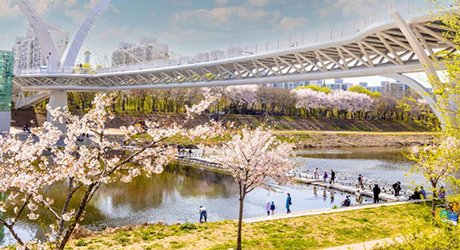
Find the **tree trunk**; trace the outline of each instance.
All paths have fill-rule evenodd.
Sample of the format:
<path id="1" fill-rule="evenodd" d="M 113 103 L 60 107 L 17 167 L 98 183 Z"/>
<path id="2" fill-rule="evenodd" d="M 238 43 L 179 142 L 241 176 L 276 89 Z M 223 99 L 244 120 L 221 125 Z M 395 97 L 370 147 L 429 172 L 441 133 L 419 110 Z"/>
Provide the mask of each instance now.
<path id="1" fill-rule="evenodd" d="M 432 202 L 432 206 L 431 210 L 432 208 L 431 214 L 432 212 L 432 218 L 434 219 L 436 216 L 436 199 L 437 198 L 433 197 Z"/>
<path id="2" fill-rule="evenodd" d="M 433 181 L 431 183 L 432 185 L 433 195 L 431 207 L 432 219 L 435 219 L 436 215 L 436 201 L 438 196 L 437 193 L 437 182 Z"/>
<path id="3" fill-rule="evenodd" d="M 242 248 L 242 226 L 243 214 L 244 196 L 242 197 L 240 197 L 239 217 L 238 224 L 237 241 L 237 245 L 236 250 L 241 250 Z"/>

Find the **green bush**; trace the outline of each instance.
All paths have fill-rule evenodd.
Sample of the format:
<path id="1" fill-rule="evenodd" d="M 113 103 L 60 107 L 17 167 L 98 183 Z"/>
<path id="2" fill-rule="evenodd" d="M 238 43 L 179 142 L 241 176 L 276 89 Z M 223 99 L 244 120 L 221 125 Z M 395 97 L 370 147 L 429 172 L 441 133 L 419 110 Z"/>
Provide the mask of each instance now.
<path id="1" fill-rule="evenodd" d="M 190 223 L 185 223 L 180 226 L 180 230 L 185 231 L 196 230 L 197 228 L 198 227 L 194 224 Z"/>

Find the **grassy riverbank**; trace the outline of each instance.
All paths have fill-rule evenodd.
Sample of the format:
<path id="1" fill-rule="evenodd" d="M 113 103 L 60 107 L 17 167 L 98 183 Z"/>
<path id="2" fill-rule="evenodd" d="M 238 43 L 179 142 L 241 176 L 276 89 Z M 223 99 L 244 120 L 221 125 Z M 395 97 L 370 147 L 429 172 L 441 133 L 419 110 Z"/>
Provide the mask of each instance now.
<path id="1" fill-rule="evenodd" d="M 268 125 L 276 130 L 283 131 L 293 130 L 300 131 L 354 131 L 377 132 L 402 132 L 409 131 L 413 132 L 430 131 L 427 127 L 423 126 L 413 121 L 381 120 L 349 119 L 327 118 L 305 118 L 294 116 L 275 116 L 253 115 L 226 114 L 218 117 L 222 122 L 232 122 L 237 126 L 243 126 L 256 127 L 262 124 Z M 181 123 L 184 119 L 186 114 L 168 113 L 158 113 L 154 114 L 116 114 L 115 118 L 106 125 L 111 128 L 118 128 L 122 126 L 130 125 L 136 121 L 148 119 L 165 122 L 166 124 L 174 122 Z M 46 113 L 35 112 L 31 110 L 14 110 L 12 113 L 12 124 L 13 126 L 22 128 L 25 124 L 29 124 L 33 121 L 32 127 L 36 125 L 41 126 L 46 119 Z M 195 124 L 203 124 L 207 122 L 211 119 L 210 115 L 201 115 L 195 119 Z"/>
<path id="2" fill-rule="evenodd" d="M 429 143 L 433 138 L 435 134 L 430 132 L 361 132 L 343 131 L 339 132 L 331 131 L 275 131 L 276 136 L 281 140 L 290 142 L 296 145 L 298 149 L 311 148 L 350 148 L 373 147 L 404 147 Z M 191 142 L 185 138 L 177 137 L 167 140 L 171 143 L 182 145 L 195 145 L 204 144 L 214 146 L 212 145 L 217 145 L 230 138 L 229 134 L 217 138 L 213 138 L 205 140 L 198 139 Z M 148 135 L 141 135 L 134 137 L 138 139 L 149 139 Z"/>
<path id="3" fill-rule="evenodd" d="M 421 225 L 429 223 L 429 207 L 422 204 L 406 204 L 389 207 L 367 208 L 361 210 L 330 214 L 326 214 L 308 217 L 302 217 L 248 224 L 244 224 L 244 249 L 284 249 L 288 250 L 319 249 L 399 236 L 405 233 L 415 223 Z M 121 228 L 117 231 L 108 229 L 96 236 L 73 240 L 67 249 L 129 249 L 133 250 L 150 249 L 227 249 L 235 247 L 236 231 L 237 224 L 233 220 L 203 224 L 189 224 L 166 226 L 159 224 L 146 226 Z"/>

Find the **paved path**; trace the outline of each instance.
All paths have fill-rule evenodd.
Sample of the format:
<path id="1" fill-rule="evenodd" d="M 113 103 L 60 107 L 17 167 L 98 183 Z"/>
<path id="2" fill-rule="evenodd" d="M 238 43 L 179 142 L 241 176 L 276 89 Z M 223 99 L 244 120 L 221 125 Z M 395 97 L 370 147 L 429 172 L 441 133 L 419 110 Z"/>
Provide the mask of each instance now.
<path id="1" fill-rule="evenodd" d="M 384 239 L 366 242 L 358 243 L 344 246 L 340 246 L 331 248 L 323 249 L 324 250 L 370 250 L 378 246 L 383 246 L 387 244 L 398 243 L 403 242 L 403 238 L 390 239 L 392 238 L 386 238 L 388 239 Z"/>
<path id="2" fill-rule="evenodd" d="M 360 210 L 368 208 L 374 208 L 392 206 L 400 205 L 404 204 L 422 202 L 420 201 L 407 201 L 403 202 L 394 202 L 366 205 L 353 206 L 349 207 L 334 209 L 323 209 L 295 212 L 288 214 L 283 214 L 272 216 L 268 216 L 252 218 L 244 219 L 244 223 L 252 223 L 277 220 L 293 218 L 300 217 L 318 215 L 325 214 L 340 213 L 348 211 L 353 211 Z"/>

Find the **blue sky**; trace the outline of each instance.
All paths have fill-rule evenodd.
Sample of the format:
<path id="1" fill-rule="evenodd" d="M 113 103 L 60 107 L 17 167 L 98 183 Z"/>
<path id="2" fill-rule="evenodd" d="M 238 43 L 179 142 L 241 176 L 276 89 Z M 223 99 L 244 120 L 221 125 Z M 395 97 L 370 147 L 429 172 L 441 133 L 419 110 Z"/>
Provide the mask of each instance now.
<path id="1" fill-rule="evenodd" d="M 227 49 L 230 44 L 237 45 L 249 45 L 285 37 L 316 29 L 327 28 L 334 24 L 358 19 L 373 10 L 388 3 L 388 0 L 113 0 L 111 6 L 107 8 L 95 25 L 86 41 L 84 50 L 90 50 L 93 54 L 93 60 L 102 60 L 103 55 L 110 55 L 111 51 L 115 50 L 119 41 L 136 42 L 140 36 L 150 36 L 157 37 L 159 41 L 170 45 L 170 49 L 186 55 L 192 55 L 200 51 L 210 51 L 214 49 Z M 30 0 L 46 22 L 62 25 L 65 30 L 69 31 L 71 40 L 90 8 L 99 0 Z M 9 49 L 14 42 L 14 38 L 25 34 L 28 25 L 23 15 L 15 4 L 13 0 L 0 0 L 0 49 Z M 370 82 L 378 82 L 377 77 Z"/>

